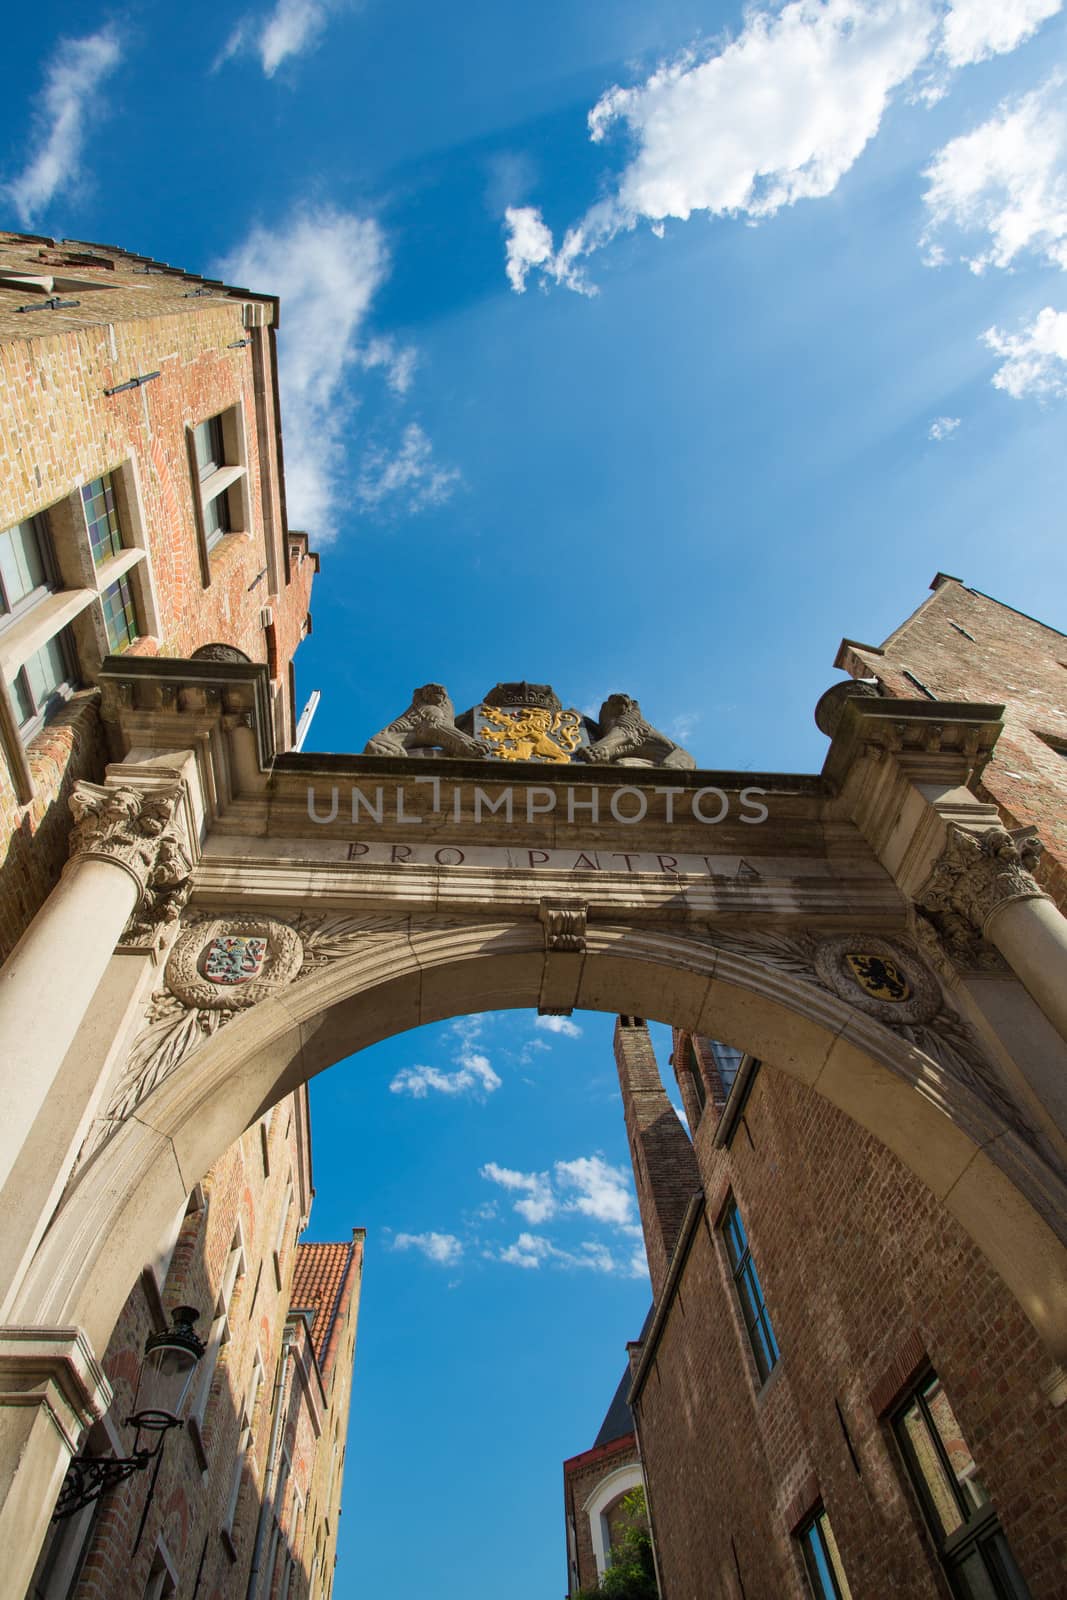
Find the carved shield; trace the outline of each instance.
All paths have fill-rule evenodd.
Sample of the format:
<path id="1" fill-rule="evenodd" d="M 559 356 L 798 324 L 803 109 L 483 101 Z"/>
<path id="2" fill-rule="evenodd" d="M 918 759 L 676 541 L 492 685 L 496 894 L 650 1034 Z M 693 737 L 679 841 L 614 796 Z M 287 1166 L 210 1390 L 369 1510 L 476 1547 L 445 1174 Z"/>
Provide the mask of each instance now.
<path id="1" fill-rule="evenodd" d="M 869 995 L 878 1000 L 897 1003 L 910 999 L 912 990 L 907 978 L 896 963 L 885 956 L 864 952 L 848 952 L 845 958 L 857 981 Z"/>
<path id="2" fill-rule="evenodd" d="M 202 976 L 209 982 L 226 986 L 234 986 L 246 983 L 259 976 L 267 953 L 268 941 L 263 937 L 235 936 L 219 936 L 210 941 L 204 951 L 201 963 Z"/>

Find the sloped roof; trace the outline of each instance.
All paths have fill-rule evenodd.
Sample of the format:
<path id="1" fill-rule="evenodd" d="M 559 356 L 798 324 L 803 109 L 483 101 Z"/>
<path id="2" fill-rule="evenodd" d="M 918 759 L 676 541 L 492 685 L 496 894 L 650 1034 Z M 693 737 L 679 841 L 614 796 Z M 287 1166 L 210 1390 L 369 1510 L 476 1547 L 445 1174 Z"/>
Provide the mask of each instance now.
<path id="1" fill-rule="evenodd" d="M 350 1297 L 352 1284 L 362 1253 L 362 1230 L 357 1230 L 352 1240 L 346 1242 L 302 1243 L 297 1245 L 290 1309 L 306 1312 L 311 1320 L 311 1339 L 317 1360 L 325 1375 L 331 1334 Z"/>

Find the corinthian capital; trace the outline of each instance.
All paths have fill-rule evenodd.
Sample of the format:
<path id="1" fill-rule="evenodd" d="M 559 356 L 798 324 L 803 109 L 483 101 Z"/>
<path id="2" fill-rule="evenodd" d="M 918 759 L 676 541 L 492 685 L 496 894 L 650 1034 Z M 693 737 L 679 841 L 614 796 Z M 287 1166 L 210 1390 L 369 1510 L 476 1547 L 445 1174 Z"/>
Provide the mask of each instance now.
<path id="1" fill-rule="evenodd" d="M 121 948 L 152 946 L 165 926 L 178 918 L 190 890 L 192 866 L 184 812 L 184 787 L 181 782 L 140 786 L 113 784 L 99 785 L 83 781 L 76 783 L 69 802 L 75 821 L 69 843 L 71 858 L 107 860 L 132 875 L 139 889 L 138 904 L 124 934 Z"/>
<path id="2" fill-rule="evenodd" d="M 999 826 L 975 833 L 949 823 L 947 843 L 917 899 L 921 908 L 950 924 L 960 918 L 982 935 L 994 914 L 1010 901 L 1046 897 L 1032 874 L 1044 846 L 1025 829 L 1015 836 Z"/>

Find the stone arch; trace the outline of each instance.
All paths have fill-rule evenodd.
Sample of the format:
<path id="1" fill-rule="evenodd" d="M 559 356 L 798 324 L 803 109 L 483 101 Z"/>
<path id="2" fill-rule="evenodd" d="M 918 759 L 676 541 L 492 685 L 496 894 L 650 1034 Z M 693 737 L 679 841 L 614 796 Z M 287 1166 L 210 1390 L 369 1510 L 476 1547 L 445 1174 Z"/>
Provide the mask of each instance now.
<path id="1" fill-rule="evenodd" d="M 224 1150 L 268 1107 L 319 1072 L 375 1042 L 416 1026 L 474 1012 L 537 1007 L 566 993 L 573 1008 L 642 1015 L 752 1051 L 821 1094 L 879 1139 L 945 1204 L 1012 1291 L 1056 1358 L 1067 1358 L 1067 1253 L 1051 1219 L 1065 1214 L 1058 1180 L 1047 1163 L 984 1097 L 933 1056 L 789 969 L 689 931 L 601 923 L 589 929 L 582 953 L 546 953 L 544 930 L 535 922 L 391 916 L 375 919 L 349 942 L 346 952 L 246 1011 L 203 1043 L 151 1091 L 70 1184 L 21 1286 L 13 1315 L 21 1322 L 82 1327 L 99 1350 L 105 1347 L 133 1277 L 189 1191 Z"/>
<path id="2" fill-rule="evenodd" d="M 609 1564 L 610 1546 L 609 1520 L 611 1511 L 624 1495 L 636 1488 L 644 1488 L 644 1474 L 639 1460 L 616 1468 L 597 1483 L 583 1505 L 582 1514 L 587 1518 L 598 1578 L 602 1578 Z"/>

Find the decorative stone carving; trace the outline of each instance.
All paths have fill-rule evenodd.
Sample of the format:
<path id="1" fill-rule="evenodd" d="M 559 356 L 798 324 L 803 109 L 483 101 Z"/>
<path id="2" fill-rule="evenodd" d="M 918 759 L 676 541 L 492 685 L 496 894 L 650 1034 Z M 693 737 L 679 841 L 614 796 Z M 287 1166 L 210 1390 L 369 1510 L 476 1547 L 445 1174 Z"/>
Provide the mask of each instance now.
<path id="1" fill-rule="evenodd" d="M 817 727 L 828 737 L 833 737 L 843 717 L 848 701 L 857 697 L 878 698 L 880 694 L 877 678 L 857 679 L 850 678 L 833 685 L 821 696 L 815 708 L 814 717 Z"/>
<path id="2" fill-rule="evenodd" d="M 613 694 L 602 704 L 599 715 L 600 737 L 576 752 L 576 758 L 595 763 L 612 763 L 682 769 L 695 769 L 695 761 L 688 752 L 650 724 L 643 716 L 636 700 L 624 694 Z"/>
<path id="3" fill-rule="evenodd" d="M 194 650 L 190 659 L 226 663 L 250 663 L 251 659 L 247 654 L 235 646 L 223 643 L 212 643 L 200 647 Z"/>
<path id="4" fill-rule="evenodd" d="M 830 937 L 819 941 L 813 952 L 814 973 L 821 983 L 857 1009 L 893 1027 L 928 1022 L 941 1010 L 942 996 L 938 982 L 922 963 L 895 943 L 866 934 Z"/>
<path id="5" fill-rule="evenodd" d="M 1044 848 L 1032 829 L 1019 830 L 1015 835 L 998 826 L 976 833 L 949 823 L 946 845 L 917 899 L 919 906 L 940 920 L 940 929 L 948 945 L 963 949 L 974 940 L 972 930 L 982 936 L 993 915 L 1011 900 L 1046 897 L 1031 873 Z"/>
<path id="6" fill-rule="evenodd" d="M 720 949 L 745 956 L 815 984 L 881 1022 L 940 1066 L 1045 1157 L 1043 1141 L 1007 1093 L 969 1025 L 945 1002 L 940 986 L 915 955 L 901 945 L 860 932 L 840 935 L 758 933 L 737 936 L 711 924 L 709 941 Z M 905 979 L 913 992 L 899 1001 L 886 1000 L 865 990 L 847 956 L 866 953 L 893 962 L 897 976 Z"/>
<path id="7" fill-rule="evenodd" d="M 487 745 L 456 728 L 454 706 L 445 688 L 438 684 L 428 684 L 414 690 L 412 703 L 407 711 L 370 739 L 364 748 L 364 754 L 387 756 L 423 755 L 440 752 L 446 755 L 484 759 L 488 753 Z"/>
<path id="8" fill-rule="evenodd" d="M 913 905 L 911 921 L 912 936 L 930 965 L 945 978 L 952 978 L 959 972 L 1008 974 L 1010 969 L 995 947 L 982 938 L 964 918 L 955 912 L 933 913 Z"/>
<path id="9" fill-rule="evenodd" d="M 300 971 L 304 957 L 303 946 L 297 933 L 284 923 L 267 918 L 247 917 L 232 919 L 224 917 L 201 921 L 181 933 L 166 963 L 165 978 L 172 995 L 186 1007 L 232 1013 L 248 1008 L 285 986 Z"/>
<path id="10" fill-rule="evenodd" d="M 159 787 L 99 785 L 79 780 L 69 799 L 75 822 L 69 841 L 71 858 L 108 860 L 128 872 L 139 886 L 139 901 L 119 943 L 119 949 L 153 948 L 167 927 L 178 919 L 190 891 L 192 865 L 182 808 L 184 789 L 180 783 Z"/>
<path id="11" fill-rule="evenodd" d="M 98 1150 L 144 1099 L 200 1045 L 242 1011 L 283 988 L 296 977 L 354 953 L 369 940 L 408 930 L 409 918 L 403 914 L 299 916 L 290 924 L 279 919 L 252 917 L 230 918 L 201 914 L 189 920 L 172 949 L 164 971 L 166 987 L 153 994 L 145 1011 L 145 1026 L 138 1035 L 102 1118 L 98 1121 L 82 1152 L 82 1160 Z M 456 925 L 437 919 L 435 927 Z"/>
<path id="12" fill-rule="evenodd" d="M 543 925 L 546 951 L 554 953 L 584 953 L 586 949 L 586 931 L 587 907 L 584 903 L 542 900 L 539 905 L 539 919 Z"/>

